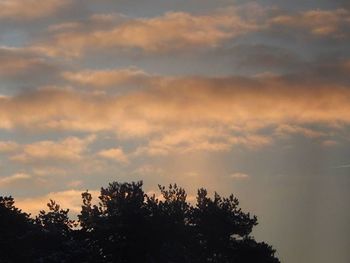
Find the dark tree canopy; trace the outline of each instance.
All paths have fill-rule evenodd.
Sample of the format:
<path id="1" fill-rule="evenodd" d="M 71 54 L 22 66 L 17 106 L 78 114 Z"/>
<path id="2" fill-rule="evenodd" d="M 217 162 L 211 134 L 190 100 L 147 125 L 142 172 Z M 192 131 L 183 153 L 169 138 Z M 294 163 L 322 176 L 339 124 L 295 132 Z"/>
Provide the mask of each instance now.
<path id="1" fill-rule="evenodd" d="M 175 184 L 168 187 L 158 186 L 163 198 L 157 199 L 154 194 L 150 196 L 144 193 L 141 182 L 124 183 L 112 182 L 105 188 L 101 188 L 101 193 L 98 205 L 92 205 L 92 195 L 87 191 L 82 194 L 82 209 L 76 222 L 69 219 L 67 210 L 62 209 L 52 199 L 48 204 L 49 211 L 40 211 L 39 215 L 34 219 L 14 206 L 14 200 L 10 197 L 0 197 L 0 262 L 107 262 L 184 263 L 188 262 L 199 263 L 252 263 L 276 263 L 280 261 L 275 257 L 275 250 L 266 243 L 255 241 L 251 234 L 253 227 L 258 224 L 256 217 L 242 211 L 239 207 L 238 199 L 232 195 L 227 198 L 223 198 L 216 193 L 213 198 L 208 197 L 207 191 L 203 189 L 198 190 L 196 205 L 192 205 L 186 201 L 187 194 L 184 189 Z"/>

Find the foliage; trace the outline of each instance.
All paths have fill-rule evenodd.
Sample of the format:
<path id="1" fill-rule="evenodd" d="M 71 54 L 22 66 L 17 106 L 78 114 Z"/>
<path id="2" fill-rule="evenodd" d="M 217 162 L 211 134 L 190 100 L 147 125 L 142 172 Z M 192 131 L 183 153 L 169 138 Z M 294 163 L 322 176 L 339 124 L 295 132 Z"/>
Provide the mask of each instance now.
<path id="1" fill-rule="evenodd" d="M 14 201 L 12 197 L 0 197 L 0 262 L 115 262 L 184 263 L 188 262 L 199 263 L 211 262 L 224 263 L 228 262 L 243 263 L 257 262 L 262 263 L 276 263 L 280 261 L 274 256 L 275 250 L 266 243 L 255 241 L 251 234 L 253 227 L 258 224 L 256 217 L 242 211 L 239 207 L 239 200 L 232 195 L 225 199 L 216 193 L 213 198 L 208 197 L 207 191 L 203 189 L 198 190 L 196 206 L 186 202 L 187 195 L 184 189 L 175 184 L 168 187 L 160 186 L 161 198 L 145 194 L 142 188 L 142 182 L 123 183 L 113 182 L 105 188 L 101 188 L 98 205 L 93 205 L 91 194 L 87 191 L 82 194 L 83 206 L 76 223 L 68 218 L 68 210 L 61 209 L 57 203 L 51 199 L 48 205 L 49 212 L 41 211 L 34 220 L 14 206 Z M 25 252 L 27 257 L 23 260 L 19 255 Z"/>
<path id="2" fill-rule="evenodd" d="M 32 225 L 33 221 L 30 219 L 28 214 L 24 213 L 19 209 L 14 206 L 14 200 L 11 196 L 9 197 L 0 197 L 0 249 L 0 262 L 10 262 L 10 260 L 20 260 L 22 256 L 18 255 L 17 247 L 19 246 L 25 250 L 23 251 L 29 252 L 28 245 L 28 237 L 32 231 Z"/>

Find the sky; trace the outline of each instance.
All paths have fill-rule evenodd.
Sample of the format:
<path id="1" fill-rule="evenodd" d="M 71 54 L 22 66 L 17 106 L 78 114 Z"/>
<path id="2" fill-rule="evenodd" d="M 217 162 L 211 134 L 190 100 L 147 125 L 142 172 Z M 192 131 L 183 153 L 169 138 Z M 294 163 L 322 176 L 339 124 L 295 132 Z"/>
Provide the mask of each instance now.
<path id="1" fill-rule="evenodd" d="M 197 188 L 203 187 L 223 195 L 236 194 L 243 209 L 257 215 L 259 223 L 253 233 L 255 239 L 272 244 L 283 263 L 346 263 L 350 261 L 350 212 L 348 203 L 350 195 L 350 5 L 348 0 L 280 0 L 241 1 L 227 0 L 98 0 L 0 0 L 0 195 L 13 195 L 19 208 L 34 215 L 53 197 L 74 216 L 80 211 L 80 193 L 88 188 L 96 198 L 100 188 L 113 181 L 125 182 L 143 180 L 145 192 L 157 192 L 157 184 L 176 183 L 186 189 L 190 201 L 194 201 Z"/>

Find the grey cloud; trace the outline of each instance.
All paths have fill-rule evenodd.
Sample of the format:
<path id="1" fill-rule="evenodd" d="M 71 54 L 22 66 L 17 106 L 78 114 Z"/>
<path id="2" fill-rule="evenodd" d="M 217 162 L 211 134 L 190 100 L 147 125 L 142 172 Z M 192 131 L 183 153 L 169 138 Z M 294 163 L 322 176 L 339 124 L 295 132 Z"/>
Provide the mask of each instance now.
<path id="1" fill-rule="evenodd" d="M 298 54 L 291 50 L 277 46 L 262 44 L 241 44 L 228 47 L 226 47 L 208 52 L 206 54 L 202 54 L 203 57 L 207 57 L 208 62 L 211 61 L 217 61 L 217 63 L 225 63 L 227 67 L 231 67 L 236 71 L 256 73 L 264 71 L 272 71 L 281 74 L 299 69 L 305 69 L 308 65 L 309 62 L 299 56 Z"/>
<path id="2" fill-rule="evenodd" d="M 0 58 L 1 62 L 0 69 L 0 74 L 2 86 L 2 93 L 7 93 L 11 90 L 13 91 L 20 90 L 24 88 L 33 88 L 44 85 L 58 84 L 60 76 L 59 73 L 61 69 L 62 65 L 56 61 L 51 60 L 27 48 L 20 48 L 0 47 Z"/>

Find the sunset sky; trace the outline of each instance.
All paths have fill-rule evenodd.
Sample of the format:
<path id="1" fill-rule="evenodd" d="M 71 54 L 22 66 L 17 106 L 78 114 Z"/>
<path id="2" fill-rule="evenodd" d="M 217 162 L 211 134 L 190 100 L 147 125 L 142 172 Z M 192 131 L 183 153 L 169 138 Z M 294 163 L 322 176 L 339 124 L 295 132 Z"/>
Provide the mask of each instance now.
<path id="1" fill-rule="evenodd" d="M 350 190 L 350 4 L 348 0 L 262 0 L 258 1 L 208 0 L 0 0 L 0 195 L 13 195 L 19 208 L 34 214 L 44 208 L 49 198 L 54 198 L 74 216 L 80 211 L 80 193 L 88 188 L 97 197 L 98 189 L 112 181 L 128 181 L 143 180 L 145 192 L 157 192 L 157 184 L 177 183 L 187 189 L 191 202 L 200 186 L 224 195 L 235 193 L 245 210 L 257 215 L 259 224 L 253 233 L 256 239 L 273 245 L 283 263 L 350 263 Z"/>

